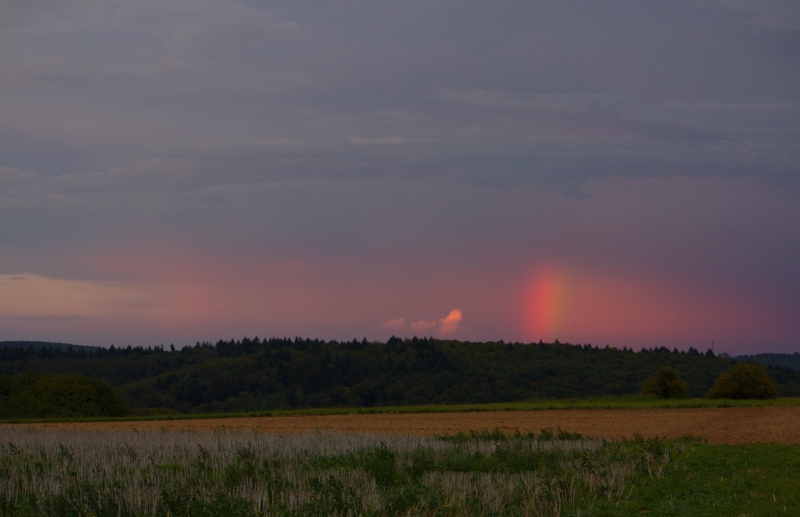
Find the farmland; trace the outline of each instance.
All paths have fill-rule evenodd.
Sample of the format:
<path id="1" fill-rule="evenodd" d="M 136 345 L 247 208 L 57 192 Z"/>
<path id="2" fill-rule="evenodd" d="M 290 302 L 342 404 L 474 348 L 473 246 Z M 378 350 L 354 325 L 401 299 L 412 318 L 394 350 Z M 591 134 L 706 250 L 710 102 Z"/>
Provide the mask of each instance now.
<path id="1" fill-rule="evenodd" d="M 36 407 L 37 411 L 13 411 L 9 403 L 0 431 L 0 516 L 289 516 L 312 515 L 414 516 L 451 515 L 633 516 L 800 515 L 800 399 L 786 397 L 758 400 L 682 398 L 666 399 L 632 394 L 639 382 L 660 363 L 672 363 L 691 379 L 695 395 L 705 392 L 715 373 L 738 367 L 731 361 L 708 354 L 649 351 L 635 352 L 556 344 L 457 346 L 440 342 L 316 344 L 296 341 L 291 343 L 264 342 L 199 347 L 175 353 L 162 350 L 78 353 L 5 352 L 3 366 L 23 375 L 5 378 L 5 396 L 20 409 Z M 632 373 L 618 391 L 605 381 L 595 386 L 593 398 L 566 398 L 567 390 L 555 389 L 556 398 L 526 397 L 547 378 L 579 387 L 611 366 Z M 280 380 L 288 367 L 301 367 L 297 385 L 266 392 L 254 384 L 237 397 L 225 397 L 242 389 L 222 365 L 238 363 L 244 379 L 250 366 L 261 368 L 262 380 Z M 113 393 L 102 382 L 112 383 L 130 405 L 131 411 L 88 411 L 96 406 L 74 399 L 61 386 L 65 382 L 81 393 Z M 389 395 L 405 381 L 434 386 L 412 404 Z M 329 385 L 312 386 L 315 352 L 328 347 Z M 771 368 L 783 395 L 796 392 L 797 372 Z M 105 380 L 36 372 L 50 369 L 70 371 L 97 365 Z M 369 359 L 375 351 L 388 360 L 376 363 L 373 380 L 347 361 Z M 498 368 L 480 369 L 489 360 L 457 359 L 464 352 L 490 353 Z M 181 400 L 183 384 L 216 399 Z M 428 355 L 440 358 L 441 372 L 426 371 Z M 114 375 L 140 372 L 145 378 L 126 383 Z M 462 397 L 477 378 L 486 390 Z M 217 384 L 231 390 L 215 394 L 202 387 Z M 577 378 L 559 376 L 584 364 Z M 154 377 L 150 367 L 167 368 Z M 512 384 L 523 392 L 502 391 Z M 149 367 L 125 370 L 125 364 Z"/>
<path id="2" fill-rule="evenodd" d="M 335 432 L 370 432 L 379 434 L 442 435 L 473 431 L 500 431 L 506 433 L 538 433 L 541 429 L 558 430 L 612 440 L 630 439 L 638 435 L 648 438 L 678 438 L 686 436 L 702 436 L 714 444 L 741 444 L 761 442 L 800 444 L 800 405 L 785 406 L 645 409 L 593 409 L 418 412 L 315 414 L 228 418 L 204 418 L 156 420 L 121 420 L 82 422 L 47 422 L 27 424 L 6 424 L 13 428 L 66 429 L 88 431 L 162 431 L 208 431 L 229 429 L 288 434 L 321 430 Z"/>

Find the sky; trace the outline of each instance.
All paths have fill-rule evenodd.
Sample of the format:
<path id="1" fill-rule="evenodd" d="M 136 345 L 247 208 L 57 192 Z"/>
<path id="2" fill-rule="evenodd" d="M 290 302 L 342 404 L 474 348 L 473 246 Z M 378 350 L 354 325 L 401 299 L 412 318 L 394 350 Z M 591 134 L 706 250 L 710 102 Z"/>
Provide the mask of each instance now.
<path id="1" fill-rule="evenodd" d="M 90 345 L 152 345 L 259 336 L 386 340 L 390 335 L 529 342 L 542 340 L 628 347 L 710 348 L 731 354 L 800 351 L 800 2 L 728 0 L 583 2 L 147 0 L 0 0 L 0 340 L 45 340 Z"/>

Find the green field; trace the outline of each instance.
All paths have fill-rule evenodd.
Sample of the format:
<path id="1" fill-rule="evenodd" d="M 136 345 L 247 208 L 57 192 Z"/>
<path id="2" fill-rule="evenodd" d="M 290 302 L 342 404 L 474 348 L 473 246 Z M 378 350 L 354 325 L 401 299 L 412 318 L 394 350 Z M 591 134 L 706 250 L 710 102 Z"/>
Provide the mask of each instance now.
<path id="1" fill-rule="evenodd" d="M 497 432 L 432 438 L 424 437 L 318 433 L 283 436 L 241 431 L 196 432 L 95 432 L 0 429 L 0 516 L 130 517 L 139 516 L 304 516 L 308 515 L 429 516 L 633 516 L 800 515 L 800 447 L 775 445 L 711 446 L 692 439 L 666 441 L 655 439 L 612 442 L 563 433 L 505 436 Z"/>
<path id="2" fill-rule="evenodd" d="M 772 444 L 752 444 L 735 446 L 715 445 L 695 445 L 677 457 L 665 468 L 664 475 L 659 478 L 647 480 L 633 490 L 630 498 L 620 504 L 601 504 L 594 515 L 621 516 L 685 516 L 690 517 L 745 516 L 800 516 L 800 446 Z"/>
<path id="3" fill-rule="evenodd" d="M 342 407 L 227 413 L 200 413 L 184 414 L 162 408 L 146 408 L 132 411 L 129 415 L 122 417 L 15 419 L 0 420 L 3 423 L 74 422 L 87 421 L 129 421 L 261 417 L 297 415 L 337 415 L 358 413 L 367 414 L 396 413 L 463 412 L 577 409 L 642 409 L 752 407 L 793 406 L 800 405 L 800 398 L 784 398 L 760 400 L 706 399 L 659 399 L 652 397 L 634 395 L 630 396 L 581 399 L 559 399 L 518 402 L 478 404 L 365 407 L 358 408 Z"/>

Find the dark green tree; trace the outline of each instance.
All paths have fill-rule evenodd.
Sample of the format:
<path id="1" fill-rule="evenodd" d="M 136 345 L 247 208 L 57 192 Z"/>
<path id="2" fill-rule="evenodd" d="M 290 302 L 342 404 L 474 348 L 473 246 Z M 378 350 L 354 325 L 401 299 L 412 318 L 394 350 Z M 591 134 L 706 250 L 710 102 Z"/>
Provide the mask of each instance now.
<path id="1" fill-rule="evenodd" d="M 519 401 L 534 399 L 621 396 L 639 392 L 646 378 L 663 367 L 673 367 L 688 384 L 688 397 L 704 397 L 719 375 L 729 371 L 734 363 L 728 358 L 661 348 L 637 351 L 583 344 L 481 342 L 477 343 L 420 338 L 392 339 L 385 343 L 277 337 L 268 339 L 247 338 L 237 341 L 202 342 L 171 351 L 169 347 L 111 347 L 67 355 L 67 348 L 0 347 L 0 375 L 15 377 L 28 372 L 59 374 L 81 374 L 101 379 L 113 387 L 132 409 L 163 408 L 192 413 L 258 411 L 312 407 L 448 404 Z M 800 396 L 800 372 L 788 369 L 769 368 L 779 396 Z M 7 410 L 10 399 L 0 400 L 0 411 Z"/>
<path id="2" fill-rule="evenodd" d="M 107 416 L 122 416 L 128 413 L 128 408 L 120 396 L 104 381 L 82 375 L 63 375 L 28 372 L 23 375 L 15 376 L 0 376 L 0 418 L 88 417 Z"/>
<path id="3" fill-rule="evenodd" d="M 765 367 L 755 363 L 745 363 L 739 362 L 729 372 L 721 374 L 707 394 L 706 398 L 755 399 L 768 399 L 777 397 L 775 382 Z"/>
<path id="4" fill-rule="evenodd" d="M 641 394 L 654 395 L 661 399 L 675 398 L 686 398 L 688 385 L 680 376 L 676 370 L 668 366 L 660 369 L 653 375 L 646 379 L 641 390 Z"/>

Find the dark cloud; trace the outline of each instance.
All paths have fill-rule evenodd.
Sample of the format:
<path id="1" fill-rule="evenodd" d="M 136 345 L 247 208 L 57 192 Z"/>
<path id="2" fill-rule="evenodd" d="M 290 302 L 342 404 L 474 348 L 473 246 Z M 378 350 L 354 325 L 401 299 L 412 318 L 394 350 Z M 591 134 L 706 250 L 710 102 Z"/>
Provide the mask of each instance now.
<path id="1" fill-rule="evenodd" d="M 782 4 L 763 9 L 737 3 L 671 4 L 669 9 L 625 3 L 576 9 L 553 2 L 484 7 L 477 4 L 352 4 L 344 6 L 215 2 L 152 2 L 129 5 L 97 1 L 53 8 L 7 4 L 6 10 L 29 23 L 2 31 L 5 51 L 3 133 L 5 164 L 51 176 L 97 169 L 127 171 L 135 178 L 154 161 L 177 160 L 203 172 L 205 183 L 278 180 L 300 174 L 312 177 L 436 174 L 452 175 L 465 161 L 491 165 L 516 179 L 561 176 L 571 183 L 593 176 L 656 168 L 665 173 L 682 173 L 696 169 L 724 173 L 736 168 L 726 158 L 738 152 L 750 153 L 762 172 L 781 171 L 796 162 L 797 69 L 774 62 L 789 58 L 763 47 L 751 48 L 737 29 L 761 30 L 763 38 L 791 30 L 793 6 Z M 536 175 L 531 162 L 568 162 L 561 170 Z M 694 149 L 676 162 L 669 146 L 689 143 Z M 611 156 L 598 156 L 597 146 L 611 150 Z M 365 148 L 367 143 L 395 144 Z"/>

